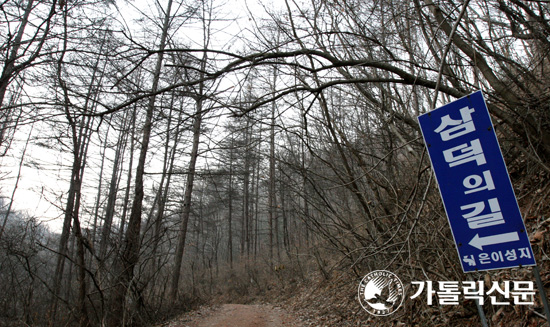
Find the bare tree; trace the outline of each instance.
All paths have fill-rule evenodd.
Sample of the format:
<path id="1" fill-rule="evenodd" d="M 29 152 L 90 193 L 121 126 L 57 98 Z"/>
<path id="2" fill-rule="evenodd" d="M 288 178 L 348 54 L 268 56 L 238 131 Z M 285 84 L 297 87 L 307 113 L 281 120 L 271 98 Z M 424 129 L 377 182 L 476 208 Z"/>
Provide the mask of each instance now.
<path id="1" fill-rule="evenodd" d="M 116 261 L 115 269 L 116 273 L 116 280 L 111 299 L 112 309 L 108 318 L 108 326 L 120 326 L 126 324 L 124 309 L 127 295 L 134 278 L 134 269 L 139 259 L 140 249 L 140 242 L 142 214 L 142 203 L 144 195 L 144 187 L 143 182 L 146 160 L 152 128 L 152 121 L 155 110 L 155 96 L 151 96 L 148 102 L 145 120 L 142 135 L 140 153 L 137 164 L 135 179 L 135 187 L 130 215 L 122 249 L 121 260 Z M 158 88 L 164 55 L 170 24 L 173 0 L 169 0 L 164 15 L 159 46 L 160 51 L 157 57 L 152 79 L 151 93 L 155 93 Z"/>
<path id="2" fill-rule="evenodd" d="M 170 297 L 171 301 L 175 301 L 177 297 L 181 273 L 181 268 L 191 209 L 193 189 L 195 178 L 197 161 L 199 154 L 200 137 L 203 118 L 207 110 L 204 106 L 205 100 L 207 96 L 208 86 L 205 82 L 200 82 L 193 96 L 195 101 L 195 112 L 193 116 L 192 138 L 192 142 L 184 192 L 181 212 L 179 233 L 177 246 L 175 254 L 175 262 L 170 290 Z M 213 21 L 213 2 L 203 2 L 201 8 L 200 21 L 203 33 L 202 38 L 203 52 L 202 56 L 198 62 L 198 80 L 203 80 L 205 75 L 206 68 L 209 64 L 208 50 L 211 39 L 211 25 Z"/>

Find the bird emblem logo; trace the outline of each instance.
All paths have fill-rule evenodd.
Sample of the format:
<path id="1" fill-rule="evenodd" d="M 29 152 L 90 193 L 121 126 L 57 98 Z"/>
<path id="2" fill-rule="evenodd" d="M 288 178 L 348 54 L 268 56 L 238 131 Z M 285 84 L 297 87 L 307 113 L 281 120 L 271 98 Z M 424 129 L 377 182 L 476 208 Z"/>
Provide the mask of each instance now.
<path id="1" fill-rule="evenodd" d="M 385 316 L 393 313 L 401 306 L 404 296 L 404 289 L 401 281 L 394 273 L 384 270 L 377 270 L 366 275 L 360 282 L 358 296 L 362 307 L 368 312 L 374 315 L 381 316 Z"/>

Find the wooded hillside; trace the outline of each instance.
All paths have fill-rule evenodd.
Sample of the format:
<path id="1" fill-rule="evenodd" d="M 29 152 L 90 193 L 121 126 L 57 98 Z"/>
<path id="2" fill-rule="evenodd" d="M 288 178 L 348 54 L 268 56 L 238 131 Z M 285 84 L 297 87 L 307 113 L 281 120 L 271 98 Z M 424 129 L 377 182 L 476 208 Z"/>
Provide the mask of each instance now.
<path id="1" fill-rule="evenodd" d="M 145 326 L 210 301 L 224 303 L 272 299 L 307 308 L 307 291 L 328 297 L 316 306 L 332 326 L 368 323 L 369 318 L 356 301 L 358 283 L 367 272 L 383 268 L 398 274 L 406 284 L 413 280 L 532 279 L 528 268 L 467 275 L 463 274 L 416 116 L 477 90 L 483 90 L 546 286 L 550 283 L 548 256 L 550 149 L 550 2 L 527 0 L 375 0 L 287 0 L 276 3 L 206 0 L 127 1 L 5 0 L 0 4 L 0 196 L 0 326 Z M 409 301 L 398 315 L 378 320 L 376 324 L 400 322 L 433 326 L 459 320 L 476 321 L 475 313 L 428 306 Z M 525 325 L 542 321 L 531 307 L 485 308 L 495 323 L 514 320 Z"/>

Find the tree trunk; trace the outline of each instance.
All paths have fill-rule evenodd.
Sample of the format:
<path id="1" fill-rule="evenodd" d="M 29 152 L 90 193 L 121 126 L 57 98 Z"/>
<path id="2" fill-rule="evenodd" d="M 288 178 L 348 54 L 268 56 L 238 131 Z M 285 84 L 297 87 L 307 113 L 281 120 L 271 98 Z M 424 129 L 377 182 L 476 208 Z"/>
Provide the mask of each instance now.
<path id="1" fill-rule="evenodd" d="M 68 241 L 70 233 L 71 223 L 76 223 L 75 230 L 75 236 L 80 235 L 76 240 L 79 248 L 77 263 L 79 264 L 79 292 L 77 308 L 80 315 L 79 317 L 80 325 L 85 326 L 89 324 L 88 317 L 85 305 L 86 288 L 84 275 L 85 269 L 84 264 L 83 240 L 81 235 L 78 217 L 80 202 L 83 173 L 86 165 L 86 157 L 92 124 L 92 116 L 81 117 L 79 121 L 75 120 L 71 111 L 71 102 L 69 96 L 68 89 L 62 75 L 62 69 L 68 41 L 67 30 L 67 19 L 68 13 L 64 10 L 63 17 L 64 22 L 63 45 L 63 49 L 60 57 L 57 62 L 57 80 L 61 89 L 63 97 L 63 109 L 71 132 L 73 152 L 73 160 L 70 185 L 65 209 L 64 222 L 62 232 L 59 243 L 57 260 L 52 289 L 53 293 L 50 314 L 50 326 L 56 325 L 56 321 L 58 298 L 61 291 L 61 286 L 65 261 L 68 254 Z M 90 83 L 89 91 L 84 110 L 88 111 L 87 104 L 90 99 L 91 95 L 90 91 L 93 87 L 95 80 L 93 76 Z"/>
<path id="2" fill-rule="evenodd" d="M 140 247 L 141 221 L 144 192 L 144 175 L 146 159 L 151 135 L 153 114 L 155 110 L 155 104 L 156 96 L 152 95 L 149 99 L 143 131 L 142 138 L 142 143 L 136 171 L 134 198 L 131 209 L 120 260 L 117 260 L 115 265 L 116 281 L 112 291 L 111 306 L 112 309 L 108 318 L 108 326 L 117 327 L 126 325 L 125 307 L 126 297 L 133 281 L 134 277 L 134 269 L 139 259 Z M 170 21 L 171 15 L 172 0 L 169 0 L 164 20 L 156 65 L 153 76 L 153 82 L 151 92 L 153 94 L 157 91 L 158 87 Z"/>
<path id="3" fill-rule="evenodd" d="M 233 205 L 233 162 L 234 156 L 233 158 L 234 146 L 234 140 L 232 137 L 230 146 L 229 173 L 228 204 L 228 216 L 227 220 L 228 236 L 228 256 L 231 270 L 233 267 L 233 234 L 232 236 L 233 231 L 232 227 Z"/>
<path id="4" fill-rule="evenodd" d="M 135 134 L 136 106 L 134 106 L 132 113 L 131 119 L 132 125 L 129 136 L 130 140 L 130 150 L 128 168 L 128 174 L 126 184 L 126 191 L 124 196 L 122 213 L 119 227 L 118 236 L 118 246 L 122 245 L 123 238 L 125 229 L 126 219 L 130 197 L 130 193 L 132 180 L 133 162 L 134 156 Z"/>
<path id="5" fill-rule="evenodd" d="M 269 182 L 268 201 L 269 209 L 268 207 L 269 221 L 269 252 L 270 264 L 273 265 L 273 243 L 274 233 L 276 233 L 276 226 L 275 222 L 276 216 L 276 210 L 275 169 L 275 109 L 276 111 L 275 103 L 273 103 L 272 106 L 270 124 L 270 135 L 269 170 Z M 276 238 L 278 244 L 278 235 Z"/>
<path id="6" fill-rule="evenodd" d="M 185 188 L 178 241 L 175 256 L 175 263 L 172 275 L 172 280 L 170 298 L 172 302 L 176 301 L 181 272 L 181 268 L 184 250 L 189 219 L 191 208 L 192 194 L 195 175 L 195 168 L 198 155 L 198 150 L 200 139 L 203 110 L 203 100 L 202 95 L 204 86 L 201 83 L 199 94 L 197 100 L 197 104 L 193 129 L 193 141 Z M 205 66 L 204 62 L 206 59 L 205 57 L 202 65 Z"/>
<path id="7" fill-rule="evenodd" d="M 241 255 L 244 255 L 245 251 L 247 256 L 251 255 L 250 254 L 250 209 L 250 163 L 251 159 L 250 157 L 253 149 L 251 147 L 251 133 L 250 121 L 251 120 L 247 119 L 247 123 L 245 131 L 245 149 L 246 149 L 244 161 L 243 192 L 243 214 L 242 227 L 241 250 Z"/>

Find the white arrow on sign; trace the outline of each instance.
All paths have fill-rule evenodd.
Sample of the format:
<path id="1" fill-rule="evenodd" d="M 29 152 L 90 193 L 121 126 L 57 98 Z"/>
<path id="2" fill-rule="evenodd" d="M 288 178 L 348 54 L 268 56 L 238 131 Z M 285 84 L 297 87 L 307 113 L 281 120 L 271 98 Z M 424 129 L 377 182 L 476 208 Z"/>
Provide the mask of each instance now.
<path id="1" fill-rule="evenodd" d="M 483 246 L 511 242 L 519 240 L 519 236 L 517 232 L 506 233 L 497 235 L 493 235 L 484 237 L 479 237 L 479 234 L 476 234 L 473 239 L 469 243 L 470 245 L 479 249 L 483 251 Z"/>

